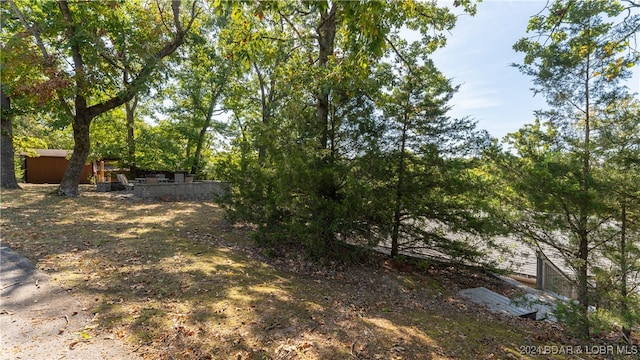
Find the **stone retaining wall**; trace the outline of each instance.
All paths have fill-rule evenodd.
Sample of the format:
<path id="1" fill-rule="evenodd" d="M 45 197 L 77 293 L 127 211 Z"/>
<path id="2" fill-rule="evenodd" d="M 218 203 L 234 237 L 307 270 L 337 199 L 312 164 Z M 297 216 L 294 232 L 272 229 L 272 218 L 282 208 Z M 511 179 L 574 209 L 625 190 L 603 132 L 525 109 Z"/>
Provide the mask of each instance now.
<path id="1" fill-rule="evenodd" d="M 228 183 L 213 181 L 201 181 L 190 183 L 171 183 L 149 184 L 134 184 L 134 195 L 139 198 L 162 200 L 181 200 L 198 201 L 213 200 L 215 197 L 222 196 L 228 193 L 229 185 Z"/>
<path id="2" fill-rule="evenodd" d="M 99 192 L 103 192 L 120 191 L 125 190 L 125 186 L 122 184 L 116 181 L 117 182 L 101 182 L 97 183 L 97 186 L 96 191 Z"/>

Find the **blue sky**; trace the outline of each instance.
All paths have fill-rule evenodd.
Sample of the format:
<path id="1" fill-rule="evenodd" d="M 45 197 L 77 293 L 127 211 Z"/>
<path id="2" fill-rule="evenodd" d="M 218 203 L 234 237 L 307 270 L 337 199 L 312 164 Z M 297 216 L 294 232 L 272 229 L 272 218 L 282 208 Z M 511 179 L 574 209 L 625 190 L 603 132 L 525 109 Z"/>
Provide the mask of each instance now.
<path id="1" fill-rule="evenodd" d="M 478 121 L 478 127 L 487 130 L 492 136 L 501 138 L 508 133 L 516 131 L 525 124 L 533 122 L 534 118 L 533 111 L 547 107 L 541 95 L 533 96 L 531 78 L 522 74 L 509 64 L 522 62 L 523 55 L 512 50 L 513 43 L 526 35 L 525 31 L 529 18 L 542 10 L 546 4 L 546 0 L 486 0 L 479 4 L 476 16 L 461 15 L 456 26 L 449 35 L 447 46 L 434 54 L 433 59 L 440 70 L 456 84 L 462 85 L 451 103 L 454 107 L 450 114 L 454 117 L 469 116 Z M 635 66 L 635 76 L 627 85 L 635 92 L 640 92 L 640 66 Z"/>

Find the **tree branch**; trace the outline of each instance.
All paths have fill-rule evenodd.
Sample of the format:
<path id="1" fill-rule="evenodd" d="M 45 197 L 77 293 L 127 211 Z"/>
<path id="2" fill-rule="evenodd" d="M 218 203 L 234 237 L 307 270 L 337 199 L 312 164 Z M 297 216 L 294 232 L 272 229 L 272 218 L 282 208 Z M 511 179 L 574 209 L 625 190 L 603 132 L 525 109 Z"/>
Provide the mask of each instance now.
<path id="1" fill-rule="evenodd" d="M 59 8 L 63 16 L 65 23 L 65 28 L 66 34 L 70 43 L 74 68 L 74 80 L 79 91 L 76 92 L 75 99 L 75 104 L 76 114 L 86 109 L 87 105 L 86 99 L 84 95 L 87 89 L 87 86 L 85 77 L 84 60 L 80 51 L 80 45 L 76 38 L 76 28 L 73 21 L 72 15 L 68 6 L 68 2 L 63 0 L 64 1 L 58 1 Z"/>
<path id="2" fill-rule="evenodd" d="M 32 26 L 28 23 L 24 14 L 17 6 L 13 0 L 9 0 L 10 5 L 15 14 L 16 14 L 25 28 L 33 37 L 35 41 L 37 46 L 40 50 L 43 56 L 45 68 L 46 67 L 54 69 L 54 74 L 58 74 L 58 70 L 54 68 L 53 59 L 48 53 L 41 36 L 40 31 L 37 24 Z M 56 91 L 57 98 L 66 114 L 73 119 L 74 116 L 69 105 L 59 91 Z"/>
<path id="3" fill-rule="evenodd" d="M 9 3 L 12 9 L 19 19 L 23 25 L 31 34 L 34 38 L 38 47 L 43 55 L 44 59 L 45 59 L 45 63 L 48 63 L 50 58 L 45 46 L 42 40 L 40 35 L 40 31 L 36 25 L 30 26 L 26 20 L 26 18 L 19 8 L 17 6 L 13 0 L 9 0 Z"/>
<path id="4" fill-rule="evenodd" d="M 157 64 L 164 58 L 172 54 L 178 47 L 184 43 L 186 32 L 189 31 L 198 13 L 197 8 L 194 4 L 191 9 L 191 18 L 186 28 L 183 28 L 179 19 L 180 5 L 180 1 L 172 1 L 173 18 L 176 22 L 176 32 L 172 41 L 166 44 L 154 54 L 146 60 L 145 64 L 142 69 L 132 81 L 127 85 L 123 91 L 110 99 L 101 103 L 90 106 L 88 110 L 92 116 L 96 116 L 125 103 L 131 100 L 137 92 L 137 88 L 145 82 L 151 75 L 156 68 Z"/>
<path id="5" fill-rule="evenodd" d="M 286 15 L 284 15 L 279 9 L 278 12 L 282 19 L 288 24 L 298 36 L 298 37 L 301 41 L 303 38 L 303 37 L 295 26 Z"/>
<path id="6" fill-rule="evenodd" d="M 568 13 L 570 7 L 573 6 L 574 2 L 573 0 L 568 2 L 566 6 L 562 9 L 557 22 L 553 27 L 550 32 L 548 37 L 544 44 L 546 46 L 547 41 L 552 38 L 553 35 L 564 19 L 566 14 Z M 547 6 L 546 4 L 545 8 L 548 8 L 549 3 L 547 1 Z"/>
<path id="7" fill-rule="evenodd" d="M 414 74 L 414 71 L 412 66 L 400 52 L 396 47 L 394 43 L 386 36 L 385 35 L 385 40 L 390 44 L 394 52 L 402 61 L 407 67 L 409 70 L 409 74 Z"/>
<path id="8" fill-rule="evenodd" d="M 176 28 L 178 34 L 183 33 L 184 33 L 183 29 L 181 24 L 179 14 L 180 16 L 180 0 L 172 0 L 171 5 L 173 16 L 174 24 Z"/>
<path id="9" fill-rule="evenodd" d="M 110 58 L 106 53 L 102 52 L 100 52 L 100 56 L 106 61 L 114 67 L 119 70 L 124 71 L 125 69 L 126 68 L 120 65 L 121 64 L 116 63 L 116 61 Z"/>

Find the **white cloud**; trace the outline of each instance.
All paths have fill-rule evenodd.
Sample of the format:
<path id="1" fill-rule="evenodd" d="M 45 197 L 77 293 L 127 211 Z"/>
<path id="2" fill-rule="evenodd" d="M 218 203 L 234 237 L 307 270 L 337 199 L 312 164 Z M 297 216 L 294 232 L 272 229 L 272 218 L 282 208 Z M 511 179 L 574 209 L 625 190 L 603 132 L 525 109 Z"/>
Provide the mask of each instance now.
<path id="1" fill-rule="evenodd" d="M 499 98 L 499 91 L 491 88 L 491 87 L 463 84 L 460 88 L 459 92 L 455 94 L 451 102 L 456 112 L 462 113 L 471 112 L 474 110 L 492 108 L 501 106 L 505 103 Z"/>

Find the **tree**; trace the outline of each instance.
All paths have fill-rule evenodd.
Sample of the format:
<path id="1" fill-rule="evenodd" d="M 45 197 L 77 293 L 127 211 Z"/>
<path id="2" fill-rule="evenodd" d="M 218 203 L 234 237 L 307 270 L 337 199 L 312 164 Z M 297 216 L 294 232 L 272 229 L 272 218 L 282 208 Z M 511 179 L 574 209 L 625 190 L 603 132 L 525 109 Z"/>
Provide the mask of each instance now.
<path id="1" fill-rule="evenodd" d="M 305 50 L 309 41 L 290 24 L 298 20 L 291 15 L 297 11 L 294 3 L 269 3 L 269 6 L 276 6 L 271 12 L 258 8 L 255 12 L 248 9 L 232 11 L 229 25 L 222 30 L 220 42 L 227 56 L 239 65 L 237 71 L 243 74 L 233 76 L 235 80 L 229 85 L 224 106 L 233 112 L 233 125 L 238 133 L 235 149 L 240 154 L 233 154 L 239 161 L 237 171 L 227 172 L 232 175 L 240 196 L 234 196 L 234 213 L 241 218 L 274 228 L 280 227 L 282 208 L 274 202 L 274 198 L 286 199 L 285 192 L 291 192 L 291 183 L 284 184 L 281 172 L 297 155 L 295 141 L 301 124 L 310 112 L 309 94 L 305 88 L 308 81 L 310 61 Z M 264 226 L 263 232 L 271 232 Z M 281 196 L 275 195 L 281 191 Z"/>
<path id="2" fill-rule="evenodd" d="M 223 112 L 218 108 L 225 96 L 225 92 L 232 83 L 231 79 L 237 74 L 237 65 L 230 59 L 224 57 L 223 50 L 219 43 L 220 33 L 228 21 L 228 14 L 224 14 L 214 19 L 210 19 L 202 26 L 201 34 L 192 34 L 189 46 L 184 48 L 179 60 L 175 62 L 174 81 L 164 92 L 171 104 L 168 108 L 171 121 L 180 128 L 187 141 L 184 168 L 190 167 L 190 172 L 201 177 L 204 169 L 203 154 L 210 140 L 209 132 L 212 128 L 219 133 L 224 132 L 224 123 L 215 120 L 214 116 Z"/>
<path id="3" fill-rule="evenodd" d="M 317 255 L 338 250 L 346 238 L 367 228 L 359 209 L 365 199 L 371 199 L 368 185 L 357 179 L 358 157 L 363 156 L 365 148 L 375 148 L 372 134 L 379 130 L 372 119 L 381 107 L 376 108 L 376 96 L 383 85 L 375 76 L 373 71 L 389 49 L 388 36 L 406 26 L 423 34 L 422 47 L 429 53 L 445 43 L 440 31 L 453 28 L 456 18 L 447 8 L 424 2 L 322 2 L 275 2 L 261 3 L 247 11 L 232 11 L 231 19 L 239 18 L 231 56 L 245 60 L 253 74 L 244 78 L 253 94 L 244 92 L 246 99 L 255 96 L 261 108 L 235 106 L 234 118 L 240 126 L 240 152 L 232 158 L 239 162 L 235 171 L 224 171 L 240 179 L 239 196 L 234 196 L 236 214 L 240 214 L 259 225 L 259 238 L 275 243 L 292 241 L 303 244 Z M 467 1 L 462 2 L 468 11 L 473 12 L 472 4 Z M 252 77 L 258 85 L 251 85 Z M 263 58 L 254 54 L 267 54 Z"/>
<path id="4" fill-rule="evenodd" d="M 26 10 L 21 9 L 15 1 L 10 1 L 12 8 L 26 30 L 30 33 L 41 52 L 47 70 L 69 80 L 70 87 L 56 89 L 58 104 L 73 122 L 74 138 L 74 150 L 59 188 L 59 195 L 76 196 L 81 173 L 90 151 L 90 124 L 94 118 L 131 100 L 147 83 L 162 59 L 172 54 L 185 40 L 185 35 L 190 32 L 200 11 L 196 1 L 190 3 L 186 16 L 181 12 L 181 1 L 173 1 L 169 4 L 160 1 L 143 5 L 132 3 L 101 2 L 73 3 L 62 1 L 55 3 L 46 2 Z M 155 41 L 147 41 L 146 37 L 138 39 L 139 43 L 112 41 L 122 34 L 122 27 L 135 34 L 134 26 L 120 22 L 121 12 L 136 11 L 136 24 L 153 24 L 145 33 Z M 124 67 L 117 55 L 123 53 L 121 46 L 128 46 L 128 65 L 134 73 L 129 83 L 122 82 L 115 75 Z M 63 61 L 69 59 L 72 64 L 71 68 L 63 66 Z"/>
<path id="5" fill-rule="evenodd" d="M 346 80 L 359 79 L 370 76 L 372 67 L 385 53 L 385 47 L 390 46 L 388 35 L 405 25 L 420 31 L 423 36 L 424 50 L 428 52 L 442 45 L 442 38 L 430 35 L 432 30 L 451 29 L 455 23 L 455 17 L 445 8 L 440 8 L 434 3 L 407 4 L 403 3 L 386 4 L 377 2 L 363 4 L 355 2 L 322 2 L 317 4 L 314 10 L 318 12 L 314 37 L 317 42 L 317 75 L 314 92 L 315 98 L 315 123 L 312 130 L 317 140 L 317 150 L 311 166 L 318 175 L 310 180 L 314 187 L 310 208 L 318 226 L 319 240 L 330 247 L 336 242 L 338 233 L 344 232 L 342 225 L 346 223 L 338 216 L 343 212 L 339 210 L 345 206 L 350 208 L 350 203 L 344 201 L 350 197 L 341 192 L 344 187 L 344 173 L 348 168 L 336 158 L 342 127 L 351 125 L 336 117 L 332 111 L 336 99 L 340 99 L 340 92 L 351 90 L 341 86 Z M 360 65 L 360 70 L 347 76 L 343 69 L 355 70 L 354 64 Z M 339 60 L 336 54 L 337 49 L 344 52 L 344 58 Z M 473 13 L 473 7 L 466 1 L 467 10 Z"/>
<path id="6" fill-rule="evenodd" d="M 640 121 L 640 101 L 626 98 L 617 101 L 605 109 L 598 119 L 600 132 L 594 154 L 602 168 L 603 180 L 607 185 L 603 192 L 610 203 L 611 215 L 610 236 L 613 240 L 604 244 L 598 252 L 609 261 L 604 264 L 596 264 L 601 283 L 611 285 L 596 289 L 601 300 L 601 306 L 606 312 L 611 313 L 620 325 L 627 341 L 631 340 L 631 328 L 640 321 L 640 298 L 637 294 L 639 284 L 631 281 L 640 275 Z"/>
<path id="7" fill-rule="evenodd" d="M 19 188 L 16 178 L 13 159 L 14 157 L 14 152 L 12 128 L 12 123 L 13 114 L 11 114 L 11 100 L 4 89 L 5 87 L 3 83 L 0 87 L 0 94 L 2 114 L 0 114 L 1 150 L 2 165 L 1 172 L 1 182 L 0 186 L 5 189 L 15 189 Z"/>
<path id="8" fill-rule="evenodd" d="M 33 56 L 34 48 L 24 39 L 25 35 L 21 27 L 12 20 L 10 9 L 3 3 L 0 8 L 1 14 L 2 54 L 0 90 L 1 105 L 0 124 L 1 141 L 0 158 L 1 167 L 0 172 L 0 187 L 8 189 L 14 189 L 19 188 L 16 177 L 14 165 L 13 125 L 15 117 L 26 110 L 18 107 L 24 107 L 29 101 L 29 88 L 46 88 L 49 84 L 43 83 L 33 68 L 37 68 L 40 64 L 39 59 Z"/>
<path id="9" fill-rule="evenodd" d="M 521 203 L 530 209 L 518 207 L 523 215 L 515 230 L 536 242 L 548 244 L 560 252 L 575 271 L 580 313 L 575 328 L 579 336 L 588 338 L 590 334 L 588 308 L 590 304 L 589 291 L 589 273 L 592 250 L 603 240 L 598 237 L 603 225 L 607 220 L 606 207 L 598 196 L 601 185 L 595 175 L 592 139 L 598 131 L 594 120 L 604 107 L 623 96 L 625 89 L 619 82 L 629 76 L 629 70 L 639 58 L 637 53 L 627 52 L 626 27 L 612 22 L 624 9 L 619 3 L 612 1 L 556 1 L 548 9 L 548 13 L 534 16 L 530 21 L 527 31 L 534 36 L 519 40 L 514 46 L 514 50 L 525 53 L 524 64 L 516 65 L 523 73 L 532 77 L 536 93 L 542 93 L 553 110 L 537 112 L 538 117 L 546 120 L 546 132 L 539 123 L 526 127 L 510 137 L 510 141 L 519 156 L 516 172 L 521 176 L 514 189 L 522 194 Z"/>
<path id="10" fill-rule="evenodd" d="M 127 153 L 127 129 L 127 117 L 126 110 L 122 107 L 118 107 L 97 117 L 92 121 L 90 129 L 91 149 L 89 160 L 92 161 L 104 159 L 119 160 L 121 166 L 126 165 L 126 157 L 122 156 Z"/>
<path id="11" fill-rule="evenodd" d="M 307 151 L 308 141 L 313 95 L 308 85 L 313 79 L 312 47 L 311 39 L 306 26 L 302 26 L 311 15 L 302 13 L 303 8 L 300 3 L 269 2 L 266 9 L 258 8 L 255 12 L 248 9 L 231 11 L 231 25 L 222 33 L 228 56 L 244 66 L 245 73 L 231 87 L 225 102 L 227 107 L 233 110 L 239 133 L 238 146 L 240 162 L 232 173 L 241 196 L 234 196 L 234 208 L 236 215 L 259 224 L 261 240 L 269 241 L 270 234 L 292 232 L 300 226 L 296 222 L 308 216 L 307 210 L 299 209 L 300 213 L 293 216 L 286 215 L 298 210 L 292 202 L 292 194 L 299 193 L 297 178 L 292 179 L 292 172 L 302 171 L 304 153 Z"/>
<path id="12" fill-rule="evenodd" d="M 378 101 L 381 105 L 384 132 L 380 140 L 379 162 L 386 165 L 387 170 L 379 176 L 372 176 L 375 183 L 386 184 L 376 196 L 385 204 L 383 210 L 377 212 L 388 220 L 370 225 L 379 229 L 377 240 L 384 242 L 388 235 L 391 245 L 391 256 L 399 255 L 400 246 L 436 250 L 458 260 L 471 260 L 481 253 L 463 236 L 456 240 L 451 233 L 482 234 L 479 202 L 472 201 L 479 180 L 468 171 L 475 166 L 473 158 L 479 156 L 489 144 L 487 133 L 475 131 L 475 123 L 468 118 L 453 119 L 445 115 L 450 108 L 447 104 L 457 90 L 437 69 L 420 44 L 416 43 L 409 45 L 398 39 L 393 39 L 393 47 L 395 54 L 394 65 L 381 66 L 381 71 L 377 77 L 383 79 L 385 84 Z"/>
<path id="13" fill-rule="evenodd" d="M 185 160 L 185 149 L 187 145 L 187 141 L 184 136 L 175 125 L 167 120 L 163 120 L 154 125 L 150 125 L 143 122 L 136 126 L 137 135 L 136 140 L 137 143 L 136 158 L 137 165 L 142 169 L 154 171 L 162 171 L 171 170 L 176 171 L 181 170 Z"/>

